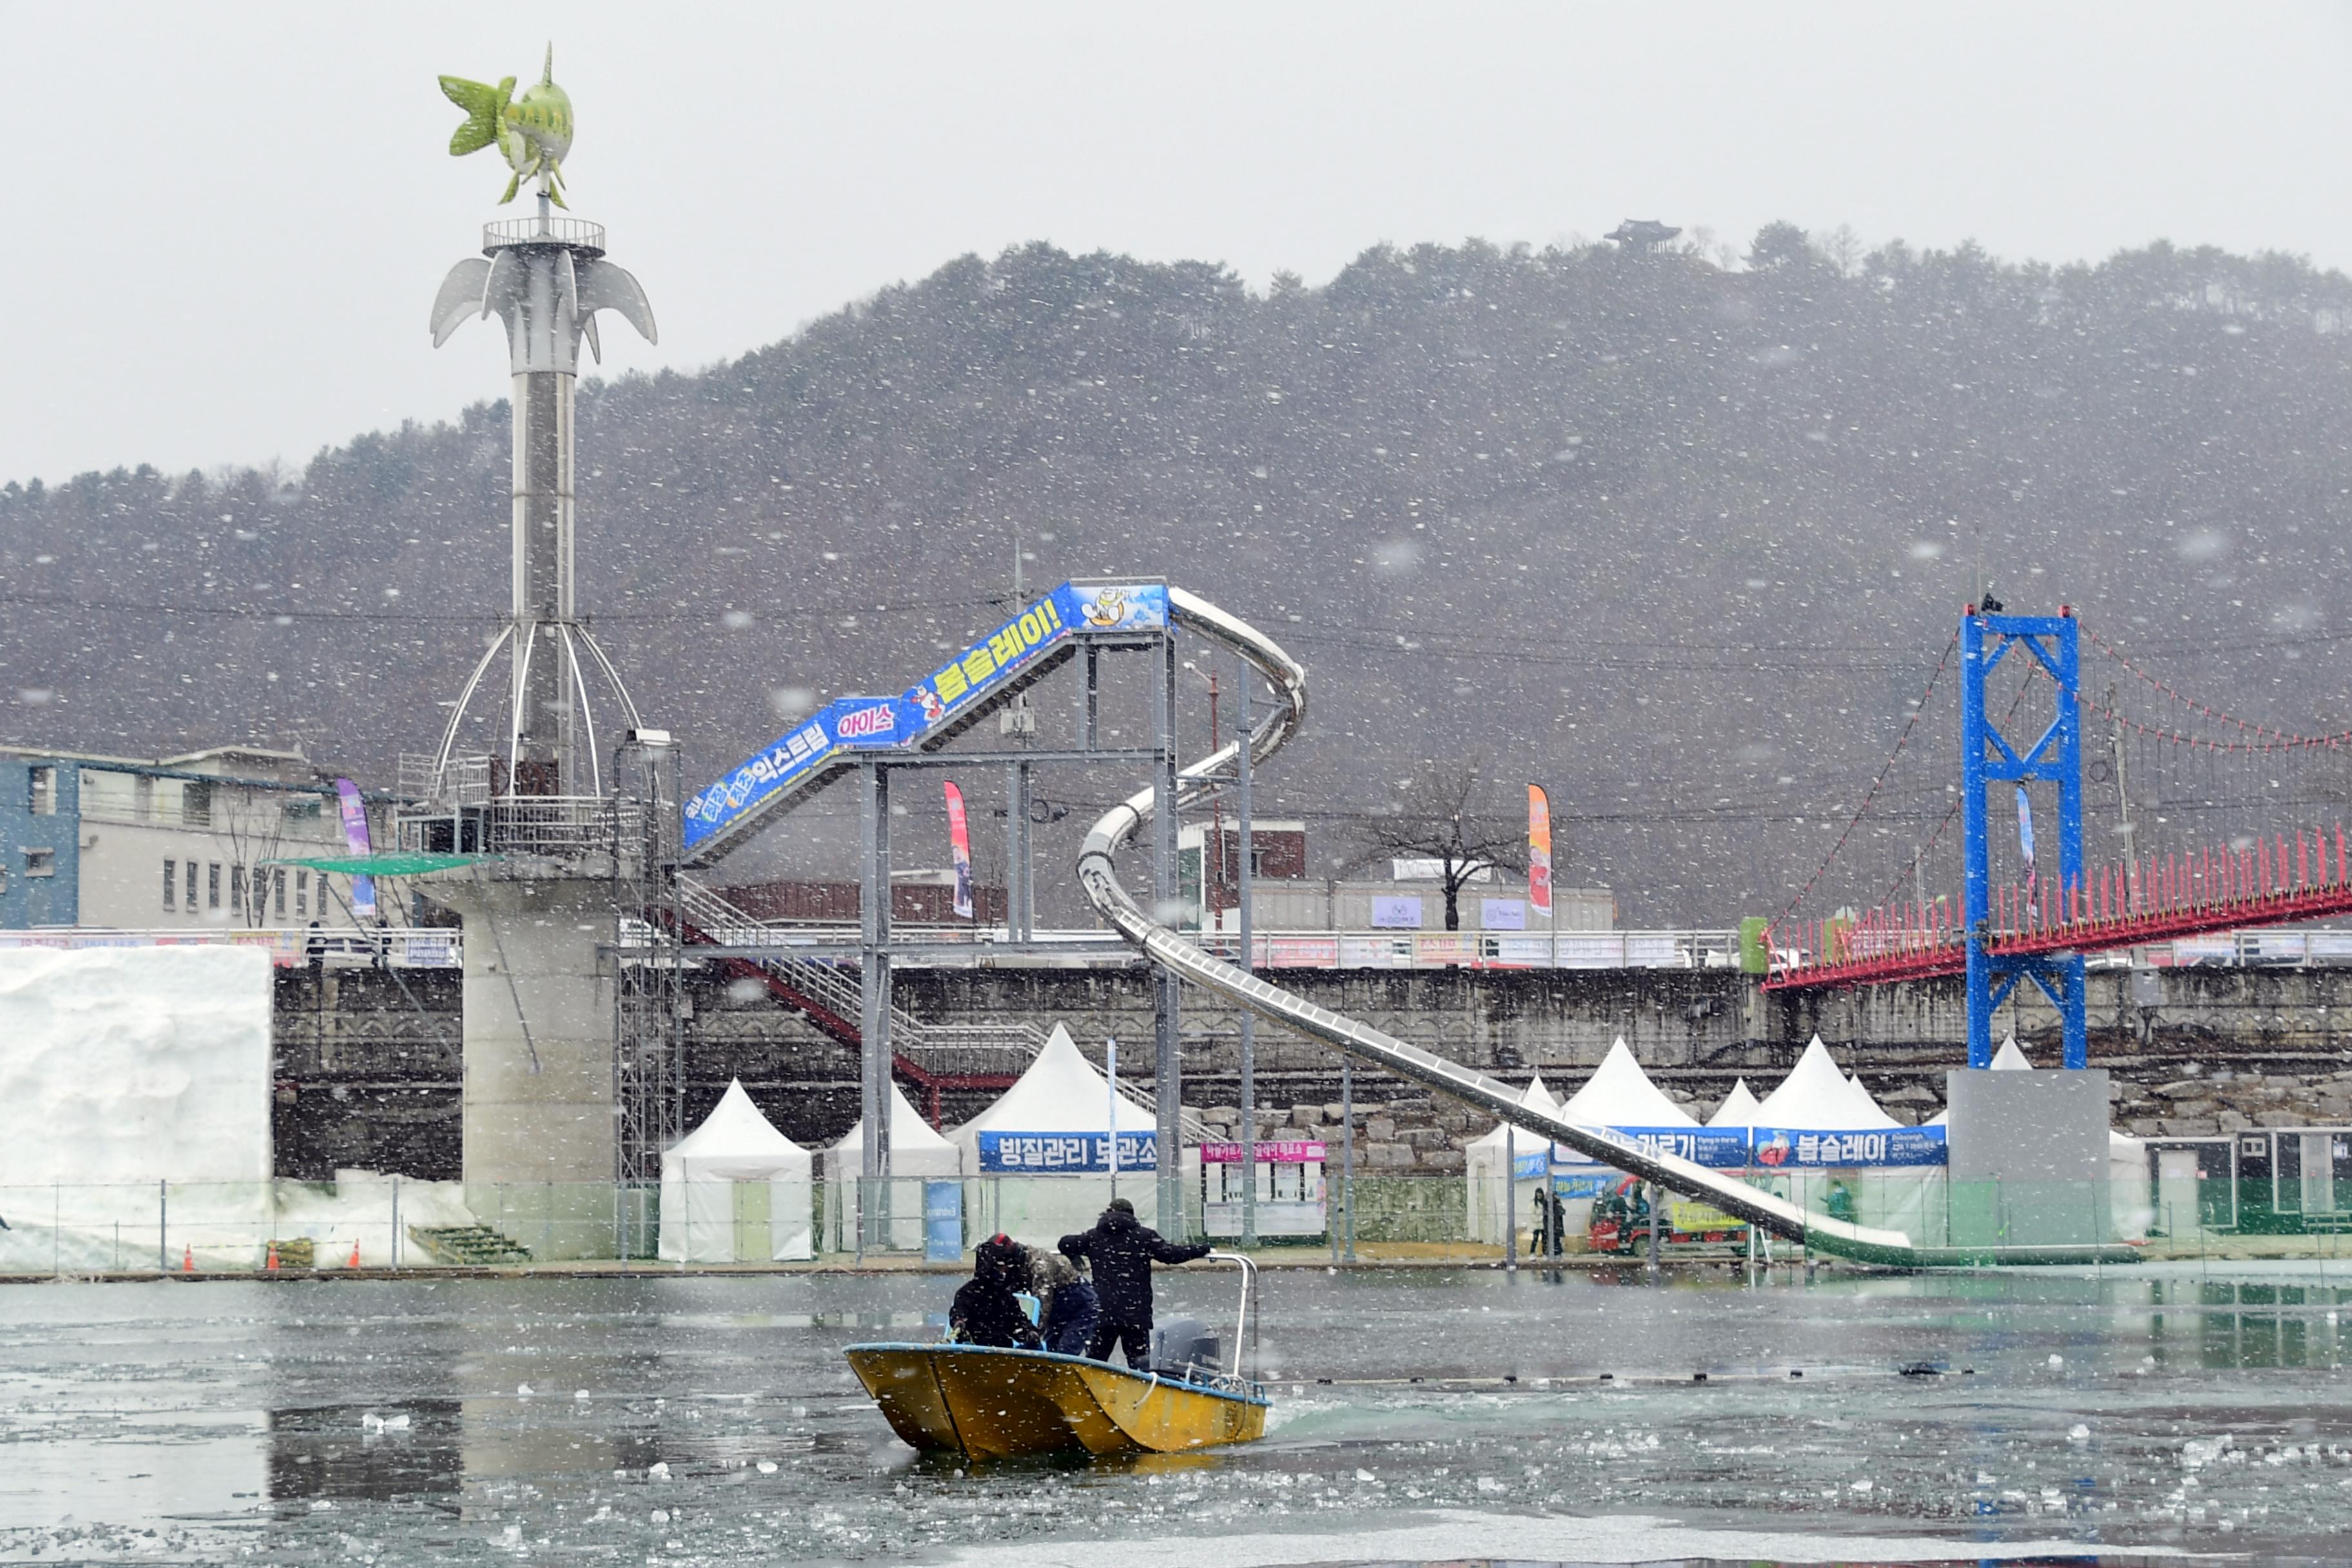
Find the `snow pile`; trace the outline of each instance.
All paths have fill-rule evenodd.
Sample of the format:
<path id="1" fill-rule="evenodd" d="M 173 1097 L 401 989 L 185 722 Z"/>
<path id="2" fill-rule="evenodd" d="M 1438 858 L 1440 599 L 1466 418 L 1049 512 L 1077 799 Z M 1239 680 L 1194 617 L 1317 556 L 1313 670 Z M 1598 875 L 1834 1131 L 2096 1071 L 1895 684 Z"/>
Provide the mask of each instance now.
<path id="1" fill-rule="evenodd" d="M 230 1248 L 240 1265 L 257 1224 L 266 1234 L 272 1178 L 270 968 L 265 952 L 227 946 L 0 951 L 0 1101 L 10 1121 L 0 1161 L 0 1268 L 107 1268 L 121 1250 L 134 1267 L 154 1258 L 161 1240 L 171 1252 Z"/>
<path id="2" fill-rule="evenodd" d="M 355 1245 L 362 1268 L 378 1268 L 430 1263 L 431 1259 L 405 1233 L 412 1227 L 436 1228 L 471 1226 L 479 1222 L 465 1203 L 463 1183 L 426 1181 L 356 1169 L 338 1169 L 331 1184 L 283 1180 L 276 1184 L 276 1210 L 268 1228 L 278 1240 L 299 1237 L 311 1239 L 318 1268 L 349 1268 Z"/>
<path id="3" fill-rule="evenodd" d="M 8 1108 L 9 1134 L 0 1149 L 0 1185 L 184 1183 L 266 1183 L 272 1175 L 270 965 L 262 952 L 224 945 L 83 950 L 0 949 L 0 1104 Z"/>

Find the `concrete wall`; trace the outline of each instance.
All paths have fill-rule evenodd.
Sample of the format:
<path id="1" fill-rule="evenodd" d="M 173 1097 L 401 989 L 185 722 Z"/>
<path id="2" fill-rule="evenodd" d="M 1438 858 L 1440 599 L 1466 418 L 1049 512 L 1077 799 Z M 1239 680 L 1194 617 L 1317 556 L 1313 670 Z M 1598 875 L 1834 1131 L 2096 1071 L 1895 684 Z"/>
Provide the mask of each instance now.
<path id="1" fill-rule="evenodd" d="M 1957 982 L 1800 997 L 1765 996 L 1736 973 L 1710 971 L 1512 972 L 1359 971 L 1281 976 L 1315 1000 L 1476 1067 L 1516 1079 L 1536 1070 L 1561 1092 L 1573 1089 L 1621 1034 L 1663 1088 L 1696 1111 L 1710 1110 L 1739 1075 L 1761 1093 L 1786 1072 L 1815 1029 L 1897 1117 L 1916 1121 L 1942 1106 L 1942 1075 L 1964 1059 L 1962 1007 Z M 2209 970 L 2161 971 L 2155 1008 L 2134 1005 L 2128 972 L 2092 973 L 2092 1060 L 2115 1077 L 2117 1122 L 2135 1132 L 2182 1135 L 2259 1125 L 2332 1125 L 2352 1121 L 2352 970 Z M 345 975 L 323 1002 L 309 979 L 280 979 L 280 1057 L 301 1067 L 281 1070 L 279 1144 L 305 1165 L 363 1163 L 445 1177 L 457 1079 L 453 1058 L 427 1049 L 413 1007 L 381 976 Z M 836 1139 L 857 1116 L 855 1054 L 759 991 L 701 975 L 689 984 L 688 1122 L 703 1116 L 734 1077 L 781 1130 L 812 1147 Z M 922 1019 L 1064 1022 L 1096 1061 L 1106 1035 L 1129 1042 L 1126 1070 L 1149 1058 L 1151 995 L 1143 972 L 1119 971 L 902 971 L 898 1001 Z M 1360 1138 L 1392 1145 L 1380 1168 L 1446 1173 L 1464 1136 L 1485 1132 L 1486 1121 L 1368 1069 L 1356 1073 Z M 1339 1059 L 1324 1048 L 1265 1026 L 1257 1035 L 1261 1131 L 1335 1136 Z M 1236 1119 L 1235 1017 L 1187 994 L 1187 1101 L 1223 1126 Z M 2055 1065 L 2058 1021 L 2045 1006 L 2002 1010 L 2037 1064 Z M 448 976 L 408 972 L 434 1010 L 453 1004 Z M 963 1121 L 993 1096 L 977 1089 L 948 1096 L 945 1121 Z M 487 1005 L 512 1013 L 502 984 L 488 990 Z M 1389 1123 L 1371 1140 L 1370 1118 Z"/>

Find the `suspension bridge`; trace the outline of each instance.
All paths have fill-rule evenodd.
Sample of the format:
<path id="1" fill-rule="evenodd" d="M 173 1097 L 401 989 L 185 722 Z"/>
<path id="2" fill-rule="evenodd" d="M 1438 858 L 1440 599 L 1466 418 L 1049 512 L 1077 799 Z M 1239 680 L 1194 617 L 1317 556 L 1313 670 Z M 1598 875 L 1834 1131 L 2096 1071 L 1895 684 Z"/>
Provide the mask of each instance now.
<path id="1" fill-rule="evenodd" d="M 2067 606 L 2055 616 L 2014 616 L 1970 605 L 1880 773 L 1811 880 L 1764 931 L 1766 989 L 1869 985 L 1959 975 L 1968 979 L 1971 1065 L 1990 1063 L 1991 1014 L 2022 982 L 2032 982 L 2060 1011 L 2068 1068 L 2085 1065 L 2084 955 L 2255 926 L 2352 915 L 2352 844 L 2341 821 L 2276 825 L 2214 845 L 2137 855 L 2125 742 L 2269 771 L 2280 758 L 2297 754 L 2341 765 L 2352 734 L 2301 734 L 2244 720 L 2189 696 L 2084 628 Z M 1959 795 L 1922 850 L 1932 850 L 1956 819 L 1962 824 L 1960 898 L 1930 897 L 1915 868 L 1908 897 L 1794 922 L 1789 917 L 1821 881 L 1869 816 L 1946 672 L 1957 660 L 1961 686 Z M 2125 858 L 2097 868 L 2084 864 L 2083 734 L 2086 712 L 2106 719 Z M 2081 643 L 2087 641 L 2144 690 L 2192 714 L 2187 721 L 2153 722 L 2123 710 L 2112 685 L 2103 701 L 2082 690 Z M 2037 858 L 2029 785 L 2055 786 L 2058 863 L 2052 875 Z M 2014 857 L 1995 854 L 1990 792 L 2003 782 L 2015 785 L 2019 843 Z M 2017 727 L 2020 713 L 2036 698 L 2048 701 L 2047 725 Z M 1996 714 L 1996 680 L 2007 664 L 2012 684 L 2006 710 Z M 2204 800 L 2201 806 L 2248 809 L 2262 796 L 2249 789 L 2235 801 Z"/>

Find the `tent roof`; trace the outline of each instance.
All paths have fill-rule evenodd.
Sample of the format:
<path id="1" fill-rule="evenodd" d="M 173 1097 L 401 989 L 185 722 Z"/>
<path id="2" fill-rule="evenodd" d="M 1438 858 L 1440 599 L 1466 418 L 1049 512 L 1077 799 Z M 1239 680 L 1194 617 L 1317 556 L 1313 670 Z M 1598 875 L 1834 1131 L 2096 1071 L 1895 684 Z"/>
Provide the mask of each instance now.
<path id="1" fill-rule="evenodd" d="M 1993 1058 L 1990 1065 L 1991 1070 L 2033 1070 L 2030 1062 L 2025 1057 L 2012 1035 L 2007 1038 Z"/>
<path id="2" fill-rule="evenodd" d="M 1736 1128 L 1752 1125 L 1759 1102 L 1742 1078 L 1738 1079 L 1721 1105 L 1705 1124 L 1710 1128 Z"/>
<path id="3" fill-rule="evenodd" d="M 1756 1108 L 1751 1125 L 1813 1130 L 1865 1131 L 1899 1126 L 1866 1092 L 1839 1070 L 1820 1037 L 1815 1036 L 1789 1076 Z"/>
<path id="4" fill-rule="evenodd" d="M 1057 1024 L 1035 1060 L 1003 1095 L 954 1131 L 958 1142 L 971 1142 L 980 1131 L 1057 1132 L 1105 1131 L 1109 1116 L 1108 1079 L 1082 1056 L 1066 1027 Z M 1118 1130 L 1149 1132 L 1156 1128 L 1156 1117 L 1122 1093 L 1118 1098 Z"/>
<path id="5" fill-rule="evenodd" d="M 1489 1133 L 1473 1142 L 1469 1147 L 1501 1150 L 1507 1141 L 1513 1142 L 1520 1152 L 1534 1152 L 1547 1142 L 1540 1135 L 1522 1130 L 1514 1131 L 1510 1123 L 1498 1122 Z M 1519 1098 L 1520 1104 L 1557 1114 L 1561 1104 L 1543 1084 L 1539 1074 L 1532 1079 L 1528 1088 Z"/>
<path id="6" fill-rule="evenodd" d="M 1620 1037 L 1588 1081 L 1564 1104 L 1561 1113 L 1565 1120 L 1589 1125 L 1624 1127 L 1695 1127 L 1697 1121 L 1654 1086 Z"/>
<path id="7" fill-rule="evenodd" d="M 955 1147 L 916 1110 L 894 1079 L 890 1085 L 889 1152 L 895 1160 L 898 1156 L 920 1150 L 949 1149 Z M 862 1117 L 828 1152 L 835 1156 L 863 1149 L 863 1121 Z"/>
<path id="8" fill-rule="evenodd" d="M 697 1128 L 666 1152 L 666 1158 L 757 1159 L 766 1157 L 806 1157 L 806 1151 L 770 1123 L 735 1079 L 714 1109 Z"/>

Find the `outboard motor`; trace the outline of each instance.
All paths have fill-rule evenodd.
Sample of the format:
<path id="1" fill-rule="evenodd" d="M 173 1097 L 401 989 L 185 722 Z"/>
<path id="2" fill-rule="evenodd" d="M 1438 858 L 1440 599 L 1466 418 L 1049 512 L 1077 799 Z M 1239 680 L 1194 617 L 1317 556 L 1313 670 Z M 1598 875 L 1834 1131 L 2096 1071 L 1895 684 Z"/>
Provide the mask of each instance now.
<path id="1" fill-rule="evenodd" d="M 1150 1361 L 1155 1372 L 1163 1376 L 1198 1382 L 1223 1373 L 1222 1338 L 1195 1317 L 1176 1317 L 1165 1320 L 1152 1330 Z"/>

